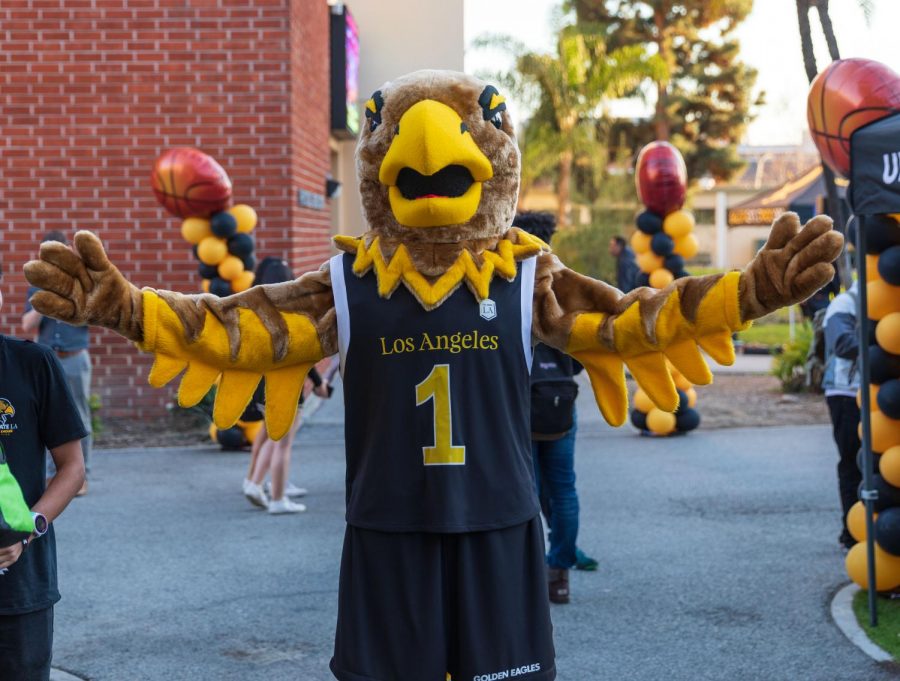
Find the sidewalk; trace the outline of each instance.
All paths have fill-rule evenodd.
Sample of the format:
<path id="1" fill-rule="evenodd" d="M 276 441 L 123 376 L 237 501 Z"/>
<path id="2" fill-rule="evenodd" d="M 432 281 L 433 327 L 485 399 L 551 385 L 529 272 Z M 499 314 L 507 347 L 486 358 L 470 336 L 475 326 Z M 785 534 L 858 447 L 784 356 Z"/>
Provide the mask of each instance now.
<path id="1" fill-rule="evenodd" d="M 707 431 L 670 439 L 639 438 L 632 429 L 612 429 L 602 423 L 588 391 L 583 391 L 576 463 L 582 501 L 580 545 L 601 561 L 599 572 L 572 574 L 572 605 L 552 608 L 560 681 L 660 681 L 758 681 L 884 681 L 897 678 L 858 651 L 834 626 L 828 612 L 829 597 L 846 579 L 837 540 L 839 518 L 830 432 L 826 426 Z M 96 681 L 143 680 L 328 681 L 335 622 L 344 501 L 343 439 L 338 394 L 312 417 L 301 432 L 294 460 L 294 479 L 311 489 L 306 515 L 271 517 L 249 505 L 239 492 L 247 454 L 220 452 L 214 448 L 99 451 L 90 496 L 75 500 L 57 524 L 61 601 L 56 609 L 55 665 Z"/>

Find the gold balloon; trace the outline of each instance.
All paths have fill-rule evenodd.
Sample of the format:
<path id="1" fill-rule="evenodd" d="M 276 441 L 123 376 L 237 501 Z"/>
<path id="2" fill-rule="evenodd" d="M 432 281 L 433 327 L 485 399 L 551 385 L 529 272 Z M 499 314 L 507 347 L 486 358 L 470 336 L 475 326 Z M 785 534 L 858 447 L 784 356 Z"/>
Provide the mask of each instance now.
<path id="1" fill-rule="evenodd" d="M 217 428 L 214 423 L 211 423 L 208 430 L 209 436 L 212 442 L 215 443 L 217 442 Z"/>
<path id="2" fill-rule="evenodd" d="M 871 411 L 878 411 L 877 397 L 879 388 L 880 386 L 876 384 L 870 384 L 869 392 L 870 394 L 870 407 Z M 862 409 L 861 390 L 857 390 L 856 401 L 858 407 Z"/>
<path id="3" fill-rule="evenodd" d="M 692 386 L 685 391 L 687 395 L 688 399 L 688 406 L 692 408 L 695 407 L 697 400 L 697 395 L 696 391 Z"/>
<path id="4" fill-rule="evenodd" d="M 896 312 L 900 312 L 900 287 L 893 286 L 880 279 L 867 282 L 868 310 L 870 319 L 879 320 L 891 313 Z"/>
<path id="5" fill-rule="evenodd" d="M 218 272 L 220 277 L 228 281 L 232 281 L 240 275 L 244 270 L 243 262 L 237 257 L 233 255 L 228 255 L 218 264 Z"/>
<path id="6" fill-rule="evenodd" d="M 651 251 L 650 251 L 636 255 L 636 261 L 640 269 L 644 272 L 648 274 L 653 271 L 662 267 L 665 260 Z"/>
<path id="7" fill-rule="evenodd" d="M 663 231 L 674 239 L 679 239 L 686 236 L 694 229 L 695 223 L 693 215 L 689 211 L 683 210 L 678 210 L 669 214 L 664 218 L 663 225 Z"/>
<path id="8" fill-rule="evenodd" d="M 900 585 L 900 557 L 896 557 L 887 553 L 876 544 L 875 548 L 876 590 L 881 591 L 891 590 Z M 849 578 L 863 589 L 868 589 L 867 558 L 866 543 L 858 543 L 849 550 L 845 559 L 845 564 Z"/>
<path id="9" fill-rule="evenodd" d="M 866 538 L 865 507 L 862 501 L 857 501 L 848 512 L 846 520 L 848 530 L 853 538 L 859 542 L 864 542 Z M 877 518 L 877 513 L 873 515 Z"/>
<path id="10" fill-rule="evenodd" d="M 210 224 L 210 220 L 198 217 L 189 217 L 183 221 L 181 228 L 181 233 L 184 239 L 193 244 L 198 244 L 204 239 L 212 235 Z"/>
<path id="11" fill-rule="evenodd" d="M 638 389 L 634 395 L 634 405 L 637 410 L 645 414 L 649 413 L 652 409 L 656 408 L 656 406 L 649 397 L 642 389 Z"/>
<path id="12" fill-rule="evenodd" d="M 257 224 L 258 218 L 256 211 L 251 206 L 244 204 L 238 204 L 227 210 L 236 219 L 238 232 L 247 233 L 251 232 Z"/>
<path id="13" fill-rule="evenodd" d="M 208 294 L 210 290 L 211 280 L 207 279 L 203 279 L 201 285 L 202 291 Z"/>
<path id="14" fill-rule="evenodd" d="M 657 408 L 649 410 L 647 417 L 647 426 L 649 430 L 657 434 L 663 435 L 667 435 L 675 431 L 676 425 L 676 417 L 672 413 L 663 411 Z"/>
<path id="15" fill-rule="evenodd" d="M 652 236 L 639 230 L 636 230 L 632 236 L 630 242 L 632 248 L 636 254 L 642 254 L 650 251 Z"/>
<path id="16" fill-rule="evenodd" d="M 879 346 L 888 352 L 895 354 L 900 354 L 900 312 L 894 312 L 884 316 L 877 324 L 876 329 L 876 339 Z"/>
<path id="17" fill-rule="evenodd" d="M 873 411 L 870 415 L 871 428 L 872 434 L 872 450 L 876 452 L 885 452 L 892 447 L 900 444 L 900 421 L 889 418 L 879 411 Z M 861 423 L 858 429 L 861 435 Z"/>
<path id="18" fill-rule="evenodd" d="M 884 451 L 878 463 L 878 469 L 884 480 L 895 487 L 900 487 L 900 446 L 893 446 Z"/>
<path id="19" fill-rule="evenodd" d="M 668 269 L 662 268 L 658 268 L 650 274 L 649 282 L 651 287 L 659 289 L 663 289 L 664 288 L 674 281 L 674 276 Z"/>
<path id="20" fill-rule="evenodd" d="M 675 240 L 675 253 L 682 256 L 686 260 L 688 260 L 696 255 L 699 249 L 699 244 L 696 237 L 692 232 Z"/>
<path id="21" fill-rule="evenodd" d="M 248 289 L 253 285 L 255 277 L 254 273 L 251 271 L 243 270 L 238 276 L 231 280 L 232 289 L 237 293 Z"/>
<path id="22" fill-rule="evenodd" d="M 228 254 L 227 245 L 225 240 L 214 236 L 208 236 L 198 243 L 198 257 L 204 264 L 212 266 L 218 265 Z"/>

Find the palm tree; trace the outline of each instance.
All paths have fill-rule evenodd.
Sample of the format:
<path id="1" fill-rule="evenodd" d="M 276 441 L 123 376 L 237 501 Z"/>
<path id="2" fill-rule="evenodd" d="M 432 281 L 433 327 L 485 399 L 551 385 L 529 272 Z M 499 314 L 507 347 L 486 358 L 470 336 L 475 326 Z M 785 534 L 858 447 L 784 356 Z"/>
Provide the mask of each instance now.
<path id="1" fill-rule="evenodd" d="M 818 72 L 812 40 L 809 13 L 810 7 L 816 7 L 832 62 L 841 58 L 828 11 L 829 0 L 796 0 L 802 54 L 805 70 L 810 83 L 814 80 Z M 823 179 L 826 191 L 826 201 L 827 213 L 834 219 L 839 231 L 845 232 L 845 218 L 836 188 L 834 172 L 823 162 Z M 849 273 L 845 265 L 845 258 L 840 258 L 839 265 L 842 282 L 849 286 Z M 860 5 L 868 18 L 871 7 L 867 0 L 860 0 Z"/>
<path id="2" fill-rule="evenodd" d="M 588 28 L 568 26 L 560 30 L 555 54 L 545 54 L 529 51 L 507 38 L 489 37 L 476 41 L 482 45 L 512 47 L 516 56 L 514 72 L 501 77 L 502 81 L 519 93 L 530 94 L 539 105 L 523 136 L 523 186 L 554 169 L 557 174 L 558 224 L 562 227 L 568 226 L 573 165 L 580 157 L 594 161 L 605 152 L 605 146 L 596 139 L 596 122 L 602 115 L 602 106 L 606 101 L 632 93 L 647 79 L 664 79 L 666 75 L 664 64 L 657 56 L 648 54 L 643 46 L 626 46 L 609 52 L 602 27 Z"/>

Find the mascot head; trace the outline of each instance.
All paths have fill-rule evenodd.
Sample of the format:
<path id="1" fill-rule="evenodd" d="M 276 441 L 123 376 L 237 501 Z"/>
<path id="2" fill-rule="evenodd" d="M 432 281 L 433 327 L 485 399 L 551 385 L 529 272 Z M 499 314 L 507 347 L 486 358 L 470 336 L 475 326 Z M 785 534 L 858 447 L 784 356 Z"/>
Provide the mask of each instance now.
<path id="1" fill-rule="evenodd" d="M 451 243 L 502 236 L 509 229 L 515 212 L 519 181 L 519 153 L 503 96 L 496 88 L 473 77 L 454 72 L 425 70 L 414 72 L 385 84 L 366 102 L 363 129 L 357 147 L 357 165 L 363 208 L 369 227 L 374 234 L 407 243 Z"/>

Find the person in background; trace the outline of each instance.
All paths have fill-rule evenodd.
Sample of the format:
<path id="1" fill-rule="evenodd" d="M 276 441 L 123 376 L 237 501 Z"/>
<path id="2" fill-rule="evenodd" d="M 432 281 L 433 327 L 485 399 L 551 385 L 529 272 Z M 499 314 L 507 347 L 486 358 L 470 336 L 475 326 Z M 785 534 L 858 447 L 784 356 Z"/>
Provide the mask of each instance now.
<path id="1" fill-rule="evenodd" d="M 854 282 L 846 292 L 839 294 L 828 306 L 824 318 L 825 338 L 825 368 L 823 386 L 833 427 L 833 436 L 838 449 L 839 459 L 837 466 L 838 485 L 842 509 L 843 528 L 838 541 L 846 548 L 850 548 L 855 542 L 847 527 L 846 520 L 847 514 L 857 499 L 861 475 L 857 465 L 857 454 L 861 446 L 858 430 L 860 419 L 860 410 L 856 401 L 860 380 L 857 363 L 859 347 L 857 319 L 858 283 Z"/>
<path id="2" fill-rule="evenodd" d="M 637 287 L 637 277 L 639 273 L 639 268 L 636 262 L 635 255 L 625 239 L 622 235 L 617 235 L 610 239 L 609 246 L 609 254 L 616 259 L 616 285 L 619 290 L 626 293 Z"/>
<path id="3" fill-rule="evenodd" d="M 534 350 L 531 379 L 531 405 L 532 453 L 536 485 L 543 512 L 549 527 L 548 576 L 548 590 L 550 601 L 561 605 L 569 602 L 569 572 L 570 568 L 595 570 L 599 563 L 578 549 L 579 505 L 574 467 L 574 451 L 577 422 L 575 403 L 578 387 L 573 377 L 584 368 L 568 355 L 539 343 Z M 518 213 L 512 224 L 549 243 L 555 230 L 555 219 L 551 213 Z"/>
<path id="4" fill-rule="evenodd" d="M 0 335 L 0 464 L 7 466 L 31 512 L 34 530 L 26 539 L 0 549 L 0 679 L 37 681 L 49 679 L 53 639 L 53 608 L 58 599 L 56 549 L 53 523 L 80 489 L 84 481 L 84 463 L 81 446 L 86 430 L 59 359 L 49 347 Z M 56 474 L 48 483 L 46 476 L 46 453 L 48 449 L 56 467 Z M 8 483 L 1 492 L 9 494 Z"/>
<path id="5" fill-rule="evenodd" d="M 248 500 L 255 505 L 265 508 L 273 515 L 304 512 L 307 508 L 304 504 L 293 501 L 290 497 L 304 496 L 308 491 L 288 482 L 293 441 L 301 422 L 301 411 L 299 407 L 293 425 L 287 434 L 280 440 L 269 439 L 264 423 L 253 443 L 249 470 L 243 485 L 243 491 Z M 276 258 L 265 258 L 258 266 L 256 274 L 256 284 L 272 284 L 291 281 L 295 278 L 286 262 Z M 259 416 L 263 416 L 265 409 L 265 380 L 259 384 L 248 409 L 255 409 Z M 330 395 L 327 382 L 323 381 L 316 369 L 311 368 L 308 379 L 313 382 L 315 395 L 326 398 Z M 271 483 L 268 494 L 263 487 L 267 474 L 271 476 Z M 304 397 L 301 389 L 300 402 L 302 406 Z"/>
<path id="6" fill-rule="evenodd" d="M 92 421 L 90 403 L 90 393 L 92 369 L 89 347 L 89 331 L 87 326 L 76 327 L 42 315 L 33 309 L 30 303 L 31 296 L 39 289 L 30 286 L 27 295 L 26 310 L 21 321 L 22 330 L 37 342 L 50 348 L 60 360 L 79 415 L 83 422 L 86 433 L 82 442 L 82 449 L 86 473 L 84 483 L 78 491 L 78 497 L 86 494 L 88 490 L 87 477 L 90 473 L 92 445 Z M 67 243 L 65 235 L 59 231 L 49 231 L 41 242 L 54 242 Z M 49 462 L 48 477 L 53 476 L 53 463 Z"/>

